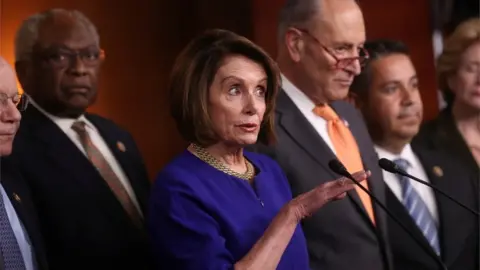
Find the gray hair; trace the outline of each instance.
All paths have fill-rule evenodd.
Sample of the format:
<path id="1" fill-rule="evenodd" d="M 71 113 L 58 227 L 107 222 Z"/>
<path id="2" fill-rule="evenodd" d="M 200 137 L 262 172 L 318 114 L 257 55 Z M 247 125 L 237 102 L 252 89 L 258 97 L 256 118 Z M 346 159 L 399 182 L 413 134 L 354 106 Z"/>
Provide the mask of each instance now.
<path id="1" fill-rule="evenodd" d="M 286 0 L 284 5 L 280 12 L 278 23 L 277 36 L 278 40 L 282 40 L 286 32 L 289 27 L 303 27 L 314 17 L 320 13 L 321 4 L 320 4 L 322 0 Z M 359 5 L 359 0 L 352 0 L 358 5 Z"/>
<path id="2" fill-rule="evenodd" d="M 286 0 L 284 5 L 280 12 L 278 23 L 278 29 L 277 36 L 280 41 L 283 37 L 289 27 L 302 27 L 309 21 L 318 13 L 319 6 L 319 0 Z"/>
<path id="3" fill-rule="evenodd" d="M 38 33 L 40 25 L 47 20 L 59 14 L 67 14 L 71 16 L 81 24 L 92 34 L 96 44 L 100 45 L 100 38 L 97 30 L 94 24 L 82 13 L 76 10 L 68 10 L 57 8 L 32 15 L 23 21 L 16 34 L 14 47 L 15 53 L 15 61 L 29 60 L 31 54 L 34 46 L 38 41 Z"/>

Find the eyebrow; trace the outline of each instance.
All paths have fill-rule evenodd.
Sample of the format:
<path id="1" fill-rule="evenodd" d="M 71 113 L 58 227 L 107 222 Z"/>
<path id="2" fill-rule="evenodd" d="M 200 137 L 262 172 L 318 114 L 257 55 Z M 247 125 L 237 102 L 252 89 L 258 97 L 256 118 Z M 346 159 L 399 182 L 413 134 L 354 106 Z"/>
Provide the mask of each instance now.
<path id="1" fill-rule="evenodd" d="M 364 48 L 364 43 L 357 44 L 351 43 L 353 42 L 341 41 L 332 42 L 332 46 L 336 47 L 339 46 L 343 46 L 351 48 L 357 47 Z"/>
<path id="2" fill-rule="evenodd" d="M 4 89 L 1 89 L 0 87 L 0 95 L 6 95 L 6 96 L 11 98 L 16 96 L 20 94 L 18 91 L 18 89 L 16 89 L 16 92 L 11 94 L 8 94 L 8 90 Z"/>
<path id="3" fill-rule="evenodd" d="M 81 50 L 96 49 L 98 46 L 94 44 L 92 44 L 85 46 L 81 48 L 75 49 L 69 47 L 64 44 L 56 43 L 54 43 L 44 49 L 49 50 L 51 50 L 55 49 L 66 50 L 72 51 L 73 50 Z"/>
<path id="4" fill-rule="evenodd" d="M 244 80 L 243 79 L 238 77 L 234 75 L 230 75 L 232 76 L 228 76 L 222 79 L 221 81 L 222 85 L 225 81 L 232 79 L 240 80 L 240 81 L 244 82 Z M 267 79 L 269 78 L 265 77 L 260 80 L 259 81 L 259 82 L 263 82 L 269 80 Z"/>
<path id="5" fill-rule="evenodd" d="M 472 60 L 474 61 L 468 60 L 467 59 L 466 64 L 471 64 L 480 65 L 480 61 Z"/>
<path id="6" fill-rule="evenodd" d="M 392 81 L 388 81 L 380 85 L 382 87 L 389 86 L 387 85 L 394 84 L 400 84 L 402 83 L 398 80 L 390 80 Z M 418 80 L 418 75 L 413 75 L 415 76 L 410 77 L 408 81 L 410 82 L 414 80 Z"/>
<path id="7" fill-rule="evenodd" d="M 242 80 L 236 76 L 232 75 L 230 76 L 224 77 L 221 81 L 221 83 L 223 83 L 228 80 L 233 79 Z"/>

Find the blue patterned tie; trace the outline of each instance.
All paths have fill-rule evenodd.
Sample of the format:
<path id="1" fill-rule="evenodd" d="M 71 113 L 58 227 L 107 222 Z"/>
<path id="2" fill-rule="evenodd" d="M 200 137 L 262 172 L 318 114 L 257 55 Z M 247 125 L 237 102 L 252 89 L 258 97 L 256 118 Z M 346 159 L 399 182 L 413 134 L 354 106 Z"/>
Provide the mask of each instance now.
<path id="1" fill-rule="evenodd" d="M 407 177 L 396 174 L 399 179 L 402 189 L 403 200 L 403 204 L 418 227 L 422 232 L 426 239 L 437 254 L 440 255 L 440 247 L 437 229 L 435 222 L 430 212 L 425 203 L 413 187 Z M 402 170 L 407 171 L 409 164 L 407 160 L 403 159 L 398 159 L 394 161 Z"/>
<path id="2" fill-rule="evenodd" d="M 20 248 L 8 218 L 2 194 L 0 193 L 0 248 L 1 254 L 3 258 L 4 270 L 25 270 L 26 268 Z"/>

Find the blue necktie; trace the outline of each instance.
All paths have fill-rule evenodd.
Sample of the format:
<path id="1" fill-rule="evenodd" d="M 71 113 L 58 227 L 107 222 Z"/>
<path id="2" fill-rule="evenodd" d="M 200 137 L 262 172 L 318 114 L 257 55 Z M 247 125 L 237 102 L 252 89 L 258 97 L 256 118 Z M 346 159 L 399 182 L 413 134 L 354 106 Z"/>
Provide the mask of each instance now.
<path id="1" fill-rule="evenodd" d="M 25 270 L 26 268 L 24 260 L 18 243 L 13 230 L 9 221 L 4 202 L 2 195 L 0 191 L 0 248 L 1 254 L 3 258 L 4 270 Z"/>
<path id="2" fill-rule="evenodd" d="M 435 222 L 430 212 L 425 203 L 413 187 L 407 177 L 396 174 L 399 179 L 402 189 L 403 200 L 403 204 L 418 227 L 422 232 L 426 239 L 429 243 L 438 256 L 440 254 L 440 247 L 437 229 Z M 407 160 L 403 159 L 398 159 L 394 161 L 402 170 L 407 171 L 409 164 Z"/>

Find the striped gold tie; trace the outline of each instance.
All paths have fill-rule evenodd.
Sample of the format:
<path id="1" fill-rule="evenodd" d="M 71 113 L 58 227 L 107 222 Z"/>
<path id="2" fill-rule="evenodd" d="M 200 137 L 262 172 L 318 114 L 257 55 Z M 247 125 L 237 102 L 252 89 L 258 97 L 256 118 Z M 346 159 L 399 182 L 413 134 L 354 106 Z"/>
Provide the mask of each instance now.
<path id="1" fill-rule="evenodd" d="M 100 174 L 106 182 L 129 216 L 135 225 L 141 228 L 143 225 L 143 219 L 134 204 L 132 200 L 117 176 L 98 148 L 94 145 L 85 127 L 86 122 L 80 121 L 76 121 L 72 126 L 72 130 L 76 131 L 91 163 L 95 166 Z"/>

